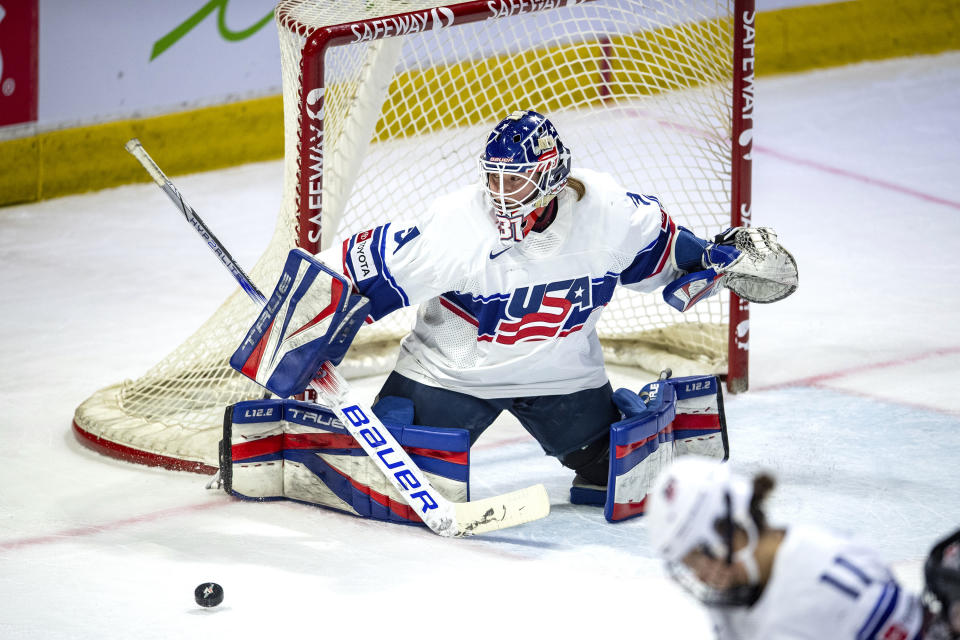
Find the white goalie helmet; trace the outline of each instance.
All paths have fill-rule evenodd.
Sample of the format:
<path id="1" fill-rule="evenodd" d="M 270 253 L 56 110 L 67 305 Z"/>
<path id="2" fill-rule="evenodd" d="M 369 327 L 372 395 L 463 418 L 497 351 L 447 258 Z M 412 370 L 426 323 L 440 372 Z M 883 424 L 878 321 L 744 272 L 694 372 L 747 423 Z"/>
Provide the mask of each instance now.
<path id="1" fill-rule="evenodd" d="M 653 548 L 660 557 L 664 559 L 673 578 L 704 603 L 714 605 L 746 605 L 755 594 L 759 575 L 754 554 L 758 538 L 758 531 L 750 512 L 753 489 L 749 482 L 731 473 L 729 466 L 716 460 L 697 456 L 683 456 L 677 460 L 658 477 L 648 497 L 645 518 Z M 712 558 L 724 560 L 729 566 L 738 561 L 745 569 L 750 584 L 722 592 L 706 585 L 696 578 L 684 564 L 684 560 L 691 552 L 700 550 Z M 733 550 L 732 533 L 737 528 L 747 534 L 747 545 L 739 550 Z"/>

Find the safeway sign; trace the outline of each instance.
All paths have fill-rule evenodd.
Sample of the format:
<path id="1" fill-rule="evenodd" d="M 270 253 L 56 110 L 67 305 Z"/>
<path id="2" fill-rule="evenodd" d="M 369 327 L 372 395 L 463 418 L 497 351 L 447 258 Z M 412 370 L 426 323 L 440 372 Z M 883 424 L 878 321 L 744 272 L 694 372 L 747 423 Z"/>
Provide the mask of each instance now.
<path id="1" fill-rule="evenodd" d="M 37 120 L 38 54 L 38 0 L 0 0 L 0 126 L 28 123 Z"/>

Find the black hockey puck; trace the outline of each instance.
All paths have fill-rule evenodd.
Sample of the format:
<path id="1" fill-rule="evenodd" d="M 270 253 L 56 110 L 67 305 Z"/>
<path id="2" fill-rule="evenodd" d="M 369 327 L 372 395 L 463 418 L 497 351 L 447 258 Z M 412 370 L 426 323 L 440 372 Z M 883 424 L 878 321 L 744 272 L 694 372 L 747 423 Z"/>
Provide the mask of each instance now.
<path id="1" fill-rule="evenodd" d="M 223 600 L 224 595 L 222 587 L 218 584 L 213 582 L 207 582 L 197 586 L 194 593 L 196 603 L 203 607 L 213 607 L 219 605 Z"/>

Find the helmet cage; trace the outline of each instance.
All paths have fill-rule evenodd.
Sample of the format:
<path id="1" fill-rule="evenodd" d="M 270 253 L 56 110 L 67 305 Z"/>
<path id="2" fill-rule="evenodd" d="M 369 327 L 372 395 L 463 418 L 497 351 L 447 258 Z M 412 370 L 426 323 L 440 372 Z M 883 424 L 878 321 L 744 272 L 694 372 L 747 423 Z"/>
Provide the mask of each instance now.
<path id="1" fill-rule="evenodd" d="M 481 159 L 480 164 L 481 175 L 486 191 L 498 214 L 511 216 L 516 215 L 524 215 L 546 204 L 551 196 L 557 194 L 547 188 L 547 174 L 527 165 L 487 162 Z"/>
<path id="2" fill-rule="evenodd" d="M 702 541 L 681 558 L 671 558 L 666 561 L 667 570 L 672 579 L 694 597 L 706 606 L 719 607 L 749 607 L 759 598 L 762 588 L 758 583 L 759 576 L 754 553 L 757 543 L 758 533 L 751 519 L 741 524 L 736 517 L 730 491 L 724 493 L 724 512 L 715 522 L 709 533 L 701 538 Z M 699 577 L 694 569 L 687 564 L 687 558 L 694 553 L 700 553 L 715 561 L 721 561 L 728 567 L 739 561 L 747 571 L 748 583 L 724 587 L 710 585 Z M 745 532 L 748 538 L 746 546 L 734 552 L 733 535 L 737 527 Z"/>
<path id="3" fill-rule="evenodd" d="M 749 510 L 753 492 L 748 482 L 732 474 L 728 465 L 696 456 L 684 456 L 658 478 L 650 494 L 653 499 L 647 509 L 652 544 L 666 563 L 670 575 L 686 590 L 706 604 L 720 606 L 741 606 L 751 604 L 762 588 L 755 554 L 759 538 L 758 528 Z M 722 584 L 722 575 L 717 581 L 711 580 L 713 565 L 731 567 L 738 563 L 746 573 L 745 584 L 737 585 Z M 745 544 L 735 550 L 734 537 L 738 530 L 745 536 Z M 710 564 L 699 565 L 698 559 L 711 559 Z M 698 573 L 714 583 L 709 585 L 698 577 Z"/>
<path id="4" fill-rule="evenodd" d="M 515 112 L 499 123 L 488 137 L 484 151 L 478 159 L 480 179 L 498 224 L 501 241 L 509 244 L 522 241 L 533 225 L 533 214 L 547 205 L 566 185 L 571 163 L 569 150 L 563 145 L 552 123 L 538 113 L 529 110 Z"/>
<path id="5" fill-rule="evenodd" d="M 742 584 L 725 588 L 719 588 L 709 585 L 700 579 L 690 567 L 682 561 L 675 560 L 666 562 L 666 568 L 669 575 L 678 585 L 707 607 L 750 607 L 759 599 L 762 591 L 758 584 Z"/>

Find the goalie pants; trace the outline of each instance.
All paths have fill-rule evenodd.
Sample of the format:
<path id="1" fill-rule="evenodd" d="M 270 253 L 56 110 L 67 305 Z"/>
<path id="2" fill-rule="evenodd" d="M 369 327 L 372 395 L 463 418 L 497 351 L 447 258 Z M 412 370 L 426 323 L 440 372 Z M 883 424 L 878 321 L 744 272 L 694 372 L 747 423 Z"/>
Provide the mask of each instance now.
<path id="1" fill-rule="evenodd" d="M 563 395 L 551 395 L 511 398 L 483 399 L 457 392 L 417 382 L 392 371 L 381 389 L 378 397 L 397 396 L 410 399 L 414 404 L 414 424 L 436 427 L 458 427 L 468 429 L 471 446 L 504 410 L 512 414 L 537 441 L 548 455 L 559 458 L 564 465 L 577 470 L 585 463 L 580 451 L 594 443 L 605 449 L 611 424 L 622 418 L 612 399 L 612 388 L 609 382 L 600 387 Z"/>

